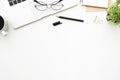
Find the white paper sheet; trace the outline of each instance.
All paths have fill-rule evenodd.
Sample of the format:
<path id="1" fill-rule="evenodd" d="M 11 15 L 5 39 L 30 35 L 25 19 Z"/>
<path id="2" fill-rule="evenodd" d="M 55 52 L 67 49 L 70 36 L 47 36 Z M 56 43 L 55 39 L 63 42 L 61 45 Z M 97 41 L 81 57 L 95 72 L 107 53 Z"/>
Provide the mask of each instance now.
<path id="1" fill-rule="evenodd" d="M 83 0 L 83 5 L 93 6 L 98 7 L 108 8 L 108 0 Z"/>

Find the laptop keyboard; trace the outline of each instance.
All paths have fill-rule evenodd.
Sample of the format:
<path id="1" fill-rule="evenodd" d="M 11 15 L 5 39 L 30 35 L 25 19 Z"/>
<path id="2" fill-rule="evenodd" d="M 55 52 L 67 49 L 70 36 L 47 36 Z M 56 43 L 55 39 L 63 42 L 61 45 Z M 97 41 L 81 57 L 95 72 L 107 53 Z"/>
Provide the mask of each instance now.
<path id="1" fill-rule="evenodd" d="M 25 1 L 27 0 L 8 0 L 10 6 L 12 6 Z"/>

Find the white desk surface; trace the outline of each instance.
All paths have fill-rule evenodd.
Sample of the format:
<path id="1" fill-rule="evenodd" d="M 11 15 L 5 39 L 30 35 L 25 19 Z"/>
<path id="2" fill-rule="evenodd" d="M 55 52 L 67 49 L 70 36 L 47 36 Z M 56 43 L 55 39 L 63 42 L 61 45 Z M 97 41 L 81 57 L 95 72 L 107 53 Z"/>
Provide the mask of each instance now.
<path id="1" fill-rule="evenodd" d="M 120 28 L 110 25 L 106 22 L 105 15 L 106 17 L 106 12 L 84 12 L 84 10 L 79 6 L 77 6 L 77 7 L 62 13 L 54 15 L 42 20 L 17 30 L 10 29 L 9 35 L 6 37 L 0 37 L 0 80 L 120 80 Z M 81 19 L 84 19 L 85 21 L 84 23 L 72 21 L 64 20 L 55 17 L 60 15 L 65 15 L 63 16 L 73 17 Z M 93 21 L 95 17 L 95 16 L 99 16 L 103 21 L 103 23 L 101 24 L 94 24 Z M 52 23 L 59 20 L 64 24 L 54 27 L 52 25 Z"/>

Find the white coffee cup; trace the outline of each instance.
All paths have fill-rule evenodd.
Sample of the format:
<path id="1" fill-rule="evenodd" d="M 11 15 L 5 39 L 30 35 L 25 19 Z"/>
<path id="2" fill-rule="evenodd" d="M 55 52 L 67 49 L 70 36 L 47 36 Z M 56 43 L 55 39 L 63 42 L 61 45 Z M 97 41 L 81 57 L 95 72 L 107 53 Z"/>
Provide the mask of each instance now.
<path id="1" fill-rule="evenodd" d="M 2 36 L 7 36 L 8 32 L 8 27 L 6 19 L 2 16 L 0 14 L 0 34 L 4 35 Z"/>

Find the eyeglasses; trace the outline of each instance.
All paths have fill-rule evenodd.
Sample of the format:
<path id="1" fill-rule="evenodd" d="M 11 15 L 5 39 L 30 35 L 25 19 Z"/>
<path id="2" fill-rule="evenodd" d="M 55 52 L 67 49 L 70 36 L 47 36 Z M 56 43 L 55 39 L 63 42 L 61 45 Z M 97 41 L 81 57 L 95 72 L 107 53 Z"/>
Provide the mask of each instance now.
<path id="1" fill-rule="evenodd" d="M 44 11 L 49 8 L 52 8 L 54 10 L 58 10 L 62 9 L 64 5 L 62 3 L 63 0 L 55 1 L 53 3 L 49 4 L 47 4 L 41 1 L 34 0 L 35 4 L 36 3 L 34 7 L 38 10 L 40 11 Z"/>

